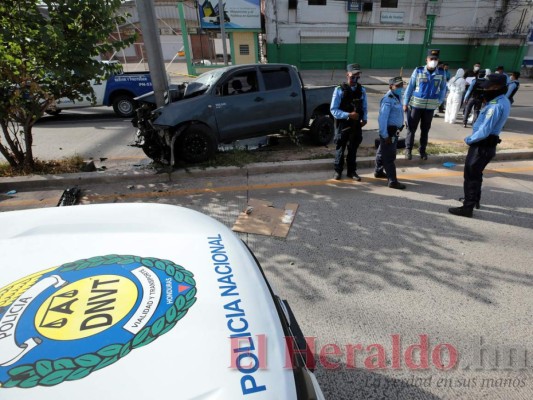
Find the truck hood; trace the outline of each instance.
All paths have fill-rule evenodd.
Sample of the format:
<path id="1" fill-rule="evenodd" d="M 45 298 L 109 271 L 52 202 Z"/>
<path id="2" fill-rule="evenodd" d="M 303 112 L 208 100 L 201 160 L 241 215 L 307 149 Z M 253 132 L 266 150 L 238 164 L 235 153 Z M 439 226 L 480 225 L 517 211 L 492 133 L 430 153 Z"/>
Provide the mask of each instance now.
<path id="1" fill-rule="evenodd" d="M 151 204 L 107 204 L 53 208 L 0 213 L 0 252 L 2 259 L 0 275 L 0 397 L 4 400 L 52 400 L 72 398 L 79 400 L 108 399 L 243 399 L 243 386 L 265 386 L 265 390 L 253 394 L 254 399 L 296 399 L 293 370 L 285 368 L 285 342 L 281 325 L 269 288 L 254 258 L 237 236 L 222 224 L 198 212 L 175 206 Z M 254 354 L 259 357 L 257 335 L 268 337 L 265 356 L 266 368 L 251 368 L 247 371 L 231 368 L 230 335 L 240 333 L 247 345 L 254 341 Z M 253 359 L 248 357 L 245 364 L 253 365 Z"/>
<path id="2" fill-rule="evenodd" d="M 169 95 L 172 102 L 180 100 L 183 96 L 186 86 L 185 84 L 169 84 Z M 145 103 L 156 104 L 156 101 L 154 91 L 152 91 L 133 99 L 139 103 Z"/>

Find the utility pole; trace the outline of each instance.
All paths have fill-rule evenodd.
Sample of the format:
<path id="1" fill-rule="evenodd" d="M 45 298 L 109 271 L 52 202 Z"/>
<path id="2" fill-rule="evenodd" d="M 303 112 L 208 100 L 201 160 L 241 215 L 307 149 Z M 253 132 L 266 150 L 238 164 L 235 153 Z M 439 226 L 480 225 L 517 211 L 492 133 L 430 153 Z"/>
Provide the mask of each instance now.
<path id="1" fill-rule="evenodd" d="M 223 0 L 218 0 L 218 4 L 219 18 L 220 28 L 222 39 L 223 51 L 223 55 L 224 65 L 228 65 L 227 58 L 226 33 L 225 35 L 225 16 L 224 11 Z"/>
<path id="2" fill-rule="evenodd" d="M 168 91 L 168 86 L 167 75 L 164 64 L 161 46 L 153 0 L 136 0 L 137 9 L 145 46 L 148 57 L 148 63 L 157 107 L 165 106 L 165 95 Z"/>

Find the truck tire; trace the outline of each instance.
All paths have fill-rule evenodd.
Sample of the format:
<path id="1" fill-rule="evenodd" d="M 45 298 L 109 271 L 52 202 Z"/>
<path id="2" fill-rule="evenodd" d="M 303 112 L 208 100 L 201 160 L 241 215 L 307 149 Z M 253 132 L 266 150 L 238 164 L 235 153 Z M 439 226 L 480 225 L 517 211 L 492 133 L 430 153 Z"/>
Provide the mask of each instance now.
<path id="1" fill-rule="evenodd" d="M 132 96 L 128 95 L 120 95 L 115 98 L 113 102 L 113 109 L 115 113 L 120 117 L 127 118 L 133 117 L 135 113 L 135 102 Z"/>
<path id="2" fill-rule="evenodd" d="M 185 130 L 176 142 L 176 154 L 179 159 L 189 163 L 194 163 L 205 162 L 213 157 L 217 148 L 217 141 L 210 129 L 206 126 L 201 124 L 192 124 Z"/>
<path id="3" fill-rule="evenodd" d="M 165 164 L 170 164 L 170 153 L 167 148 L 162 147 L 159 143 L 146 143 L 141 147 L 146 156 L 151 159 L 155 162 Z"/>
<path id="4" fill-rule="evenodd" d="M 52 116 L 56 116 L 60 114 L 62 110 L 58 109 L 60 110 L 55 109 L 57 110 L 45 110 L 45 113 Z"/>
<path id="5" fill-rule="evenodd" d="M 310 134 L 312 139 L 316 145 L 321 145 L 323 146 L 329 144 L 333 138 L 334 134 L 334 123 L 332 118 L 328 115 L 318 115 L 314 120 L 311 126 L 310 130 Z"/>

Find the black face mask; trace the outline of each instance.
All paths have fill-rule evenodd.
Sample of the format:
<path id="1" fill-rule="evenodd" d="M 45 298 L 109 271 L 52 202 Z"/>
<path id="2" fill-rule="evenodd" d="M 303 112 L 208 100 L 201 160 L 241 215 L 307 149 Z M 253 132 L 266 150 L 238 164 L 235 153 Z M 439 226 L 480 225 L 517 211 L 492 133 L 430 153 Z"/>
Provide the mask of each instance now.
<path id="1" fill-rule="evenodd" d="M 486 89 L 482 91 L 483 99 L 487 102 L 489 102 L 495 98 L 506 93 L 506 89 L 504 86 L 503 88 L 488 90 Z"/>
<path id="2" fill-rule="evenodd" d="M 356 78 L 350 78 L 349 82 L 350 86 L 356 86 L 359 80 L 359 77 L 354 77 Z"/>

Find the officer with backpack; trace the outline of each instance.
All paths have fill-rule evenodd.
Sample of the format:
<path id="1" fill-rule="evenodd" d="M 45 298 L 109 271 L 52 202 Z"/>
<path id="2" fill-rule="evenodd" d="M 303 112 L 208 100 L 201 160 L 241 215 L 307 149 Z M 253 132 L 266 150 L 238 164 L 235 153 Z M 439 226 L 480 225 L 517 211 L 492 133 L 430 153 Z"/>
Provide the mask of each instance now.
<path id="1" fill-rule="evenodd" d="M 506 95 L 512 105 L 514 102 L 514 96 L 518 90 L 520 86 L 520 83 L 518 79 L 520 78 L 520 72 L 516 71 L 512 72 L 510 77 L 510 81 L 508 85 L 508 89 Z"/>
<path id="2" fill-rule="evenodd" d="M 347 170 L 347 178 L 358 181 L 362 181 L 357 173 L 356 162 L 356 156 L 357 150 L 362 140 L 362 129 L 367 123 L 367 101 L 366 90 L 359 82 L 361 75 L 361 69 L 359 64 L 351 64 L 347 66 L 347 81 L 336 88 L 334 91 L 330 107 L 330 111 L 335 119 L 335 131 L 334 142 L 336 146 L 336 153 L 334 165 L 335 174 L 333 179 L 340 180 L 344 166 L 344 154 L 347 147 L 348 151 L 346 156 Z"/>
<path id="3" fill-rule="evenodd" d="M 464 97 L 463 102 L 464 106 L 463 115 L 463 125 L 466 129 L 467 124 L 470 114 L 473 109 L 473 124 L 478 117 L 481 108 L 482 102 L 482 94 L 481 85 L 484 81 L 486 76 L 490 74 L 490 69 L 487 69 L 479 71 L 478 75 L 471 83 Z"/>
<path id="4" fill-rule="evenodd" d="M 440 50 L 436 49 L 428 50 L 426 61 L 426 65 L 416 68 L 413 72 L 403 98 L 403 108 L 407 115 L 407 126 L 406 149 L 405 156 L 407 160 L 412 160 L 412 149 L 414 145 L 415 133 L 419 124 L 421 129 L 419 150 L 421 159 L 427 160 L 426 148 L 428 141 L 428 136 L 435 110 L 443 103 L 446 95 L 446 80 L 444 70 L 437 68 L 439 58 Z"/>

